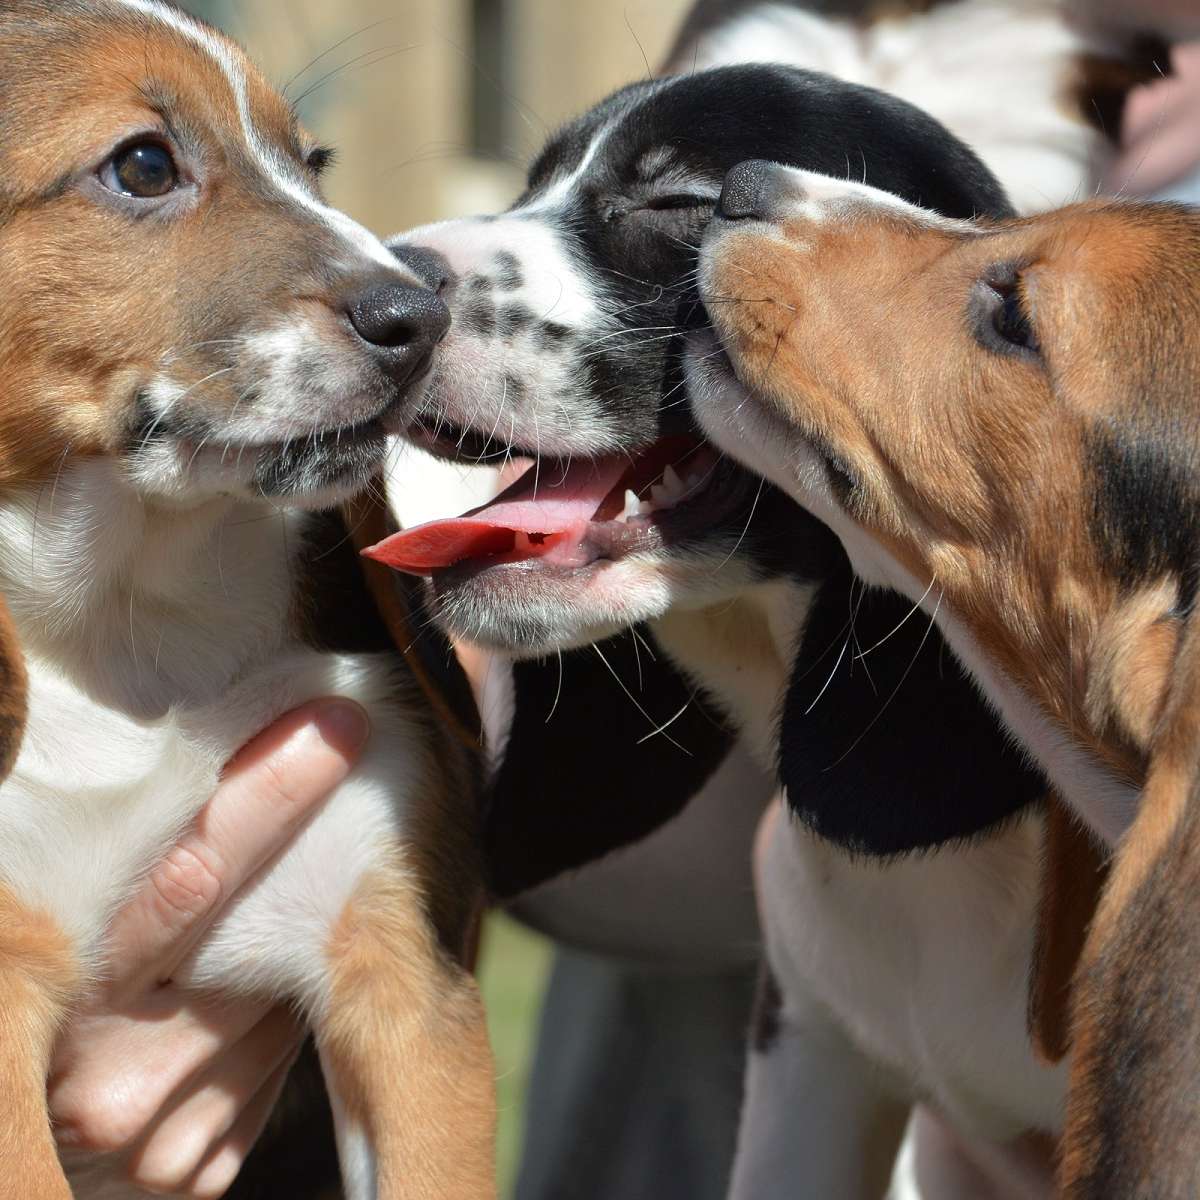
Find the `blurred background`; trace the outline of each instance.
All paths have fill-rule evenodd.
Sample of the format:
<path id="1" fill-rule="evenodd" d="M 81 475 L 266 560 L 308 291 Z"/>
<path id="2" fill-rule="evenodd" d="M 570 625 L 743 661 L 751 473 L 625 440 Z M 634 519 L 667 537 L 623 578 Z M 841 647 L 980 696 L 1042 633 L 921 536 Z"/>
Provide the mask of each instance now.
<path id="1" fill-rule="evenodd" d="M 624 83 L 654 73 L 690 0 L 337 0 L 185 0 L 184 7 L 232 33 L 294 102 L 311 130 L 339 153 L 325 186 L 331 202 L 383 236 L 438 219 L 503 209 L 520 192 L 526 164 L 558 125 Z M 544 940 L 507 918 L 492 918 L 484 942 L 481 976 L 499 1075 L 500 1128 L 499 1151 L 502 1195 L 512 1194 L 524 1131 L 523 1111 L 537 1020 L 549 970 L 550 952 Z"/>
<path id="2" fill-rule="evenodd" d="M 331 200 L 381 235 L 432 220 L 504 207 L 518 191 L 525 163 L 558 124 L 620 85 L 653 72 L 690 0 L 350 0 L 185 0 L 184 7 L 232 32 L 298 105 L 305 122 L 340 151 L 328 189 Z"/>

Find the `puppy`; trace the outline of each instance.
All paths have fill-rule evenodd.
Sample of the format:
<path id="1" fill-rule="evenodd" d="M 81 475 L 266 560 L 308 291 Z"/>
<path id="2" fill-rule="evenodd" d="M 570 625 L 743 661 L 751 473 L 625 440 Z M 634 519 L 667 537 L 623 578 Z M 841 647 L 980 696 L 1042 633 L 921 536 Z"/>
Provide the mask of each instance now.
<path id="1" fill-rule="evenodd" d="M 1066 1196 L 1192 1196 L 1200 1186 L 1196 1086 L 1200 1033 L 1193 996 L 1199 914 L 1194 901 L 1200 713 L 1194 618 L 1200 486 L 1200 418 L 1195 397 L 1200 371 L 1200 216 L 1177 207 L 1091 203 L 1033 220 L 984 225 L 947 220 L 875 190 L 753 162 L 734 171 L 702 252 L 702 289 L 713 300 L 754 281 L 758 303 L 714 306 L 714 323 L 727 359 L 698 342 L 691 369 L 697 417 L 716 442 L 756 465 L 835 530 L 862 579 L 899 589 L 935 622 L 1013 733 L 1116 862 L 1085 953 L 1076 1018 L 1069 1125 L 1061 1158 Z"/>
<path id="2" fill-rule="evenodd" d="M 493 1075 L 477 993 L 458 962 L 478 898 L 474 755 L 433 712 L 413 666 L 400 657 L 356 567 L 348 524 L 329 511 L 367 485 L 381 464 L 387 433 L 406 424 L 450 317 L 429 280 L 320 198 L 319 175 L 329 157 L 231 41 L 159 0 L 15 0 L 0 11 L 3 123 L 0 247 L 5 283 L 0 341 L 7 396 L 0 418 L 0 580 L 27 663 L 29 707 L 23 747 L 0 793 L 0 1189 L 3 1200 L 56 1200 L 71 1194 L 47 1121 L 44 1083 L 56 1028 L 104 970 L 104 931 L 115 909 L 206 803 L 230 754 L 285 709 L 314 696 L 341 692 L 369 707 L 375 736 L 360 764 L 282 856 L 268 866 L 173 978 L 203 991 L 250 990 L 295 1003 L 313 1023 L 335 1114 L 347 1197 L 490 1197 Z M 216 880 L 205 863 L 177 861 L 178 904 L 210 899 Z M 78 1195 L 101 1195 L 81 1173 Z"/>

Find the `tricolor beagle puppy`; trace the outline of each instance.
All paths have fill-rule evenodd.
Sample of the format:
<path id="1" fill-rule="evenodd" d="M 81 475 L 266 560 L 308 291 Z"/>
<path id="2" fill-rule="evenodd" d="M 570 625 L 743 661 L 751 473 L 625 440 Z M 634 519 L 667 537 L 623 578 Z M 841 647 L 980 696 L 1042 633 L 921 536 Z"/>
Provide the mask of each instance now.
<path id="1" fill-rule="evenodd" d="M 450 319 L 428 261 L 407 267 L 368 232 L 322 202 L 318 177 L 328 158 L 234 43 L 161 0 L 15 0 L 0 7 L 0 350 L 5 392 L 0 412 L 0 594 L 8 600 L 28 671 L 28 716 L 19 757 L 0 790 L 0 1198 L 58 1200 L 72 1195 L 47 1119 L 44 1079 L 57 1026 L 104 971 L 104 933 L 112 913 L 206 803 L 230 754 L 284 710 L 311 697 L 342 693 L 368 706 L 375 734 L 362 760 L 283 855 L 270 864 L 173 978 L 208 992 L 255 990 L 296 1004 L 313 1024 L 335 1112 L 346 1195 L 357 1200 L 492 1197 L 492 1069 L 478 997 L 459 960 L 479 896 L 475 759 L 426 700 L 416 668 L 397 654 L 354 558 L 351 527 L 332 511 L 370 481 L 382 462 L 386 436 L 406 423 Z M 212 894 L 212 866 L 178 855 L 178 904 Z M 85 1172 L 73 1178 L 79 1196 L 98 1196 Z"/>
<path id="2" fill-rule="evenodd" d="M 1069 1111 L 1061 1158 L 1062 1184 L 1068 1197 L 1195 1196 L 1200 1188 L 1200 1010 L 1194 1001 L 1200 916 L 1196 901 L 1200 771 L 1200 638 L 1194 617 L 1200 546 L 1200 215 L 1177 207 L 1093 202 L 1032 220 L 986 224 L 946 220 L 879 191 L 761 162 L 735 169 L 704 243 L 700 273 L 721 348 L 699 340 L 691 366 L 697 417 L 717 443 L 763 472 L 836 531 L 861 579 L 900 590 L 940 630 L 1006 724 L 1114 861 L 1078 976 Z M 769 854 L 764 883 L 769 904 L 787 866 Z M 947 910 L 977 902 L 966 891 L 942 897 Z"/>

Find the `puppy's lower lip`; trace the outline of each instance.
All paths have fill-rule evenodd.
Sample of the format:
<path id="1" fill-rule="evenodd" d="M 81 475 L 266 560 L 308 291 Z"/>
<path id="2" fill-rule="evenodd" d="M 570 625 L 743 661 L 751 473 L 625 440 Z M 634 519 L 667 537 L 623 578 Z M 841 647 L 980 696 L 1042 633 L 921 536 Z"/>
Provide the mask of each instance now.
<path id="1" fill-rule="evenodd" d="M 544 461 L 530 466 L 520 479 L 491 503 L 457 518 L 434 521 L 402 532 L 369 549 L 366 554 L 398 570 L 427 576 L 462 564 L 497 565 L 539 560 L 549 566 L 571 569 L 660 547 L 668 541 L 677 522 L 687 526 L 685 509 L 707 491 L 718 471 L 719 459 L 713 450 L 695 438 L 664 438 L 631 462 L 623 457 L 567 462 Z"/>

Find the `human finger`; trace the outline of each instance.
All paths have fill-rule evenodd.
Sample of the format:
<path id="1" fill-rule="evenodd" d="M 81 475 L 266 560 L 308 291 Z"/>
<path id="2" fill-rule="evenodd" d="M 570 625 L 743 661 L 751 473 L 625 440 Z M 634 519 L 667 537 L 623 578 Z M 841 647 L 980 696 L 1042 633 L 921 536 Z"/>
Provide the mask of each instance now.
<path id="1" fill-rule="evenodd" d="M 211 1153 L 225 1142 L 232 1130 L 282 1065 L 291 1063 L 304 1040 L 304 1026 L 291 1010 L 281 1008 L 274 1011 L 215 1063 L 175 1102 L 130 1157 L 127 1167 L 132 1182 L 155 1194 L 175 1194 L 187 1191 L 187 1184 L 206 1163 Z"/>
<path id="2" fill-rule="evenodd" d="M 143 1137 L 172 1098 L 261 1024 L 274 1007 L 261 997 L 214 1000 L 186 997 L 167 987 L 147 997 L 143 1004 L 128 1012 L 89 1014 L 77 1018 L 60 1038 L 48 1087 L 48 1100 L 60 1146 L 97 1153 L 111 1153 L 128 1148 Z"/>
<path id="3" fill-rule="evenodd" d="M 220 1200 L 233 1184 L 252 1148 L 262 1133 L 285 1085 L 288 1074 L 295 1056 L 278 1067 L 245 1109 L 226 1137 L 214 1147 L 185 1189 L 184 1195 L 192 1200 Z"/>
<path id="4" fill-rule="evenodd" d="M 370 734 L 366 711 L 351 701 L 335 699 L 311 702 L 284 716 L 246 745 L 230 763 L 215 794 L 187 834 L 150 873 L 136 895 L 113 921 L 108 946 L 109 998 L 114 1004 L 163 982 L 194 947 L 225 901 L 292 837 L 315 809 L 348 773 Z"/>

